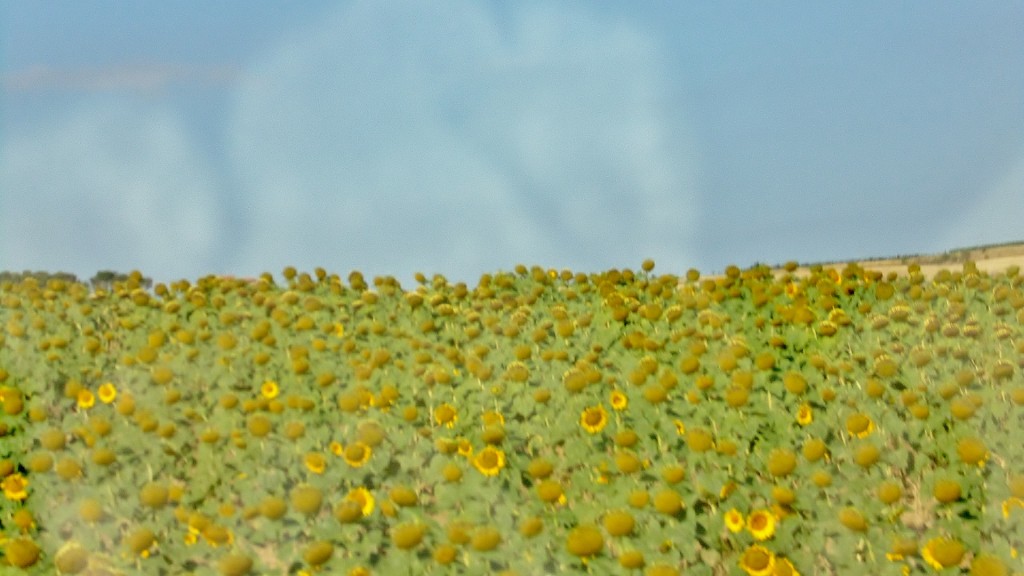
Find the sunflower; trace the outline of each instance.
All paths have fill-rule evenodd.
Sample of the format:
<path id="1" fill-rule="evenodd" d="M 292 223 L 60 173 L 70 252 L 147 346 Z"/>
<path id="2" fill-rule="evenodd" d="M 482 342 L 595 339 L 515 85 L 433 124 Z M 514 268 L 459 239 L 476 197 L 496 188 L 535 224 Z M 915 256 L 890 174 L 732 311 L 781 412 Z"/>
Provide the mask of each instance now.
<path id="1" fill-rule="evenodd" d="M 600 405 L 586 408 L 582 413 L 580 419 L 580 424 L 588 433 L 593 434 L 599 433 L 606 425 L 608 421 L 608 416 L 606 411 L 603 406 Z"/>
<path id="2" fill-rule="evenodd" d="M 566 499 L 563 488 L 559 482 L 552 480 L 543 480 L 537 485 L 536 490 L 539 498 L 546 503 L 565 505 Z"/>
<path id="3" fill-rule="evenodd" d="M 796 417 L 797 422 L 802 426 L 806 426 L 810 424 L 813 420 L 813 414 L 812 409 L 810 405 L 805 403 L 801 405 L 798 409 Z"/>
<path id="4" fill-rule="evenodd" d="M 761 541 L 767 540 L 773 536 L 775 532 L 776 522 L 776 517 L 768 510 L 762 508 L 751 513 L 747 518 L 746 527 L 756 540 Z"/>
<path id="5" fill-rule="evenodd" d="M 21 501 L 27 499 L 27 492 L 28 480 L 18 472 L 5 477 L 2 482 L 2 489 L 6 498 L 16 501 Z"/>
<path id="6" fill-rule="evenodd" d="M 87 389 L 83 389 L 78 392 L 77 397 L 77 403 L 78 407 L 84 409 L 88 409 L 94 406 L 95 402 L 95 397 L 93 393 Z"/>
<path id="7" fill-rule="evenodd" d="M 202 530 L 201 535 L 206 542 L 212 547 L 216 547 L 224 545 L 230 545 L 234 543 L 234 537 L 232 532 L 227 528 L 223 526 L 215 524 L 210 524 Z"/>
<path id="8" fill-rule="evenodd" d="M 604 547 L 604 537 L 600 530 L 595 526 L 591 525 L 583 525 L 573 528 L 569 533 L 566 540 L 566 547 L 569 552 L 574 555 L 583 558 L 593 556 L 601 552 Z"/>
<path id="9" fill-rule="evenodd" d="M 736 491 L 737 487 L 736 483 L 732 481 L 729 481 L 720 488 L 719 495 L 719 500 L 723 501 Z"/>
<path id="10" fill-rule="evenodd" d="M 260 390 L 263 397 L 269 400 L 277 397 L 279 393 L 279 389 L 278 385 L 275 381 L 269 380 L 262 384 Z"/>
<path id="11" fill-rule="evenodd" d="M 343 457 L 350 466 L 358 468 L 364 465 L 370 458 L 372 454 L 372 447 L 361 441 L 357 441 L 344 448 Z"/>
<path id="12" fill-rule="evenodd" d="M 359 505 L 363 516 L 365 517 L 370 515 L 374 509 L 375 503 L 375 499 L 371 492 L 365 488 L 360 487 L 349 491 L 345 498 L 346 501 L 354 502 Z"/>
<path id="13" fill-rule="evenodd" d="M 681 420 L 677 419 L 673 421 L 677 432 L 678 436 L 685 436 L 686 432 L 685 424 Z"/>
<path id="14" fill-rule="evenodd" d="M 125 545 L 142 558 L 149 558 L 157 545 L 157 541 L 154 533 L 151 529 L 143 527 L 135 530 L 124 539 Z"/>
<path id="15" fill-rule="evenodd" d="M 487 426 L 491 425 L 500 426 L 505 424 L 505 420 L 503 415 L 501 412 L 494 410 L 488 410 L 482 414 L 481 418 L 484 425 Z"/>
<path id="16" fill-rule="evenodd" d="M 984 467 L 989 455 L 988 451 L 984 443 L 979 439 L 975 437 L 965 437 L 958 442 L 957 449 L 958 454 L 962 462 L 969 465 L 976 465 L 979 467 Z"/>
<path id="17" fill-rule="evenodd" d="M 737 533 L 744 529 L 745 523 L 743 516 L 735 507 L 725 513 L 725 524 L 731 533 Z"/>
<path id="18" fill-rule="evenodd" d="M 323 455 L 317 452 L 309 452 L 304 458 L 304 463 L 308 470 L 316 474 L 323 474 L 326 467 L 326 461 Z"/>
<path id="19" fill-rule="evenodd" d="M 858 438 L 863 438 L 871 434 L 876 427 L 870 417 L 862 413 L 854 413 L 849 416 L 846 421 L 846 427 L 849 434 Z"/>
<path id="20" fill-rule="evenodd" d="M 773 553 L 761 545 L 753 545 L 744 552 L 740 559 L 739 565 L 749 576 L 769 576 L 773 574 L 775 567 L 776 559 Z"/>
<path id="21" fill-rule="evenodd" d="M 946 568 L 959 565 L 966 551 L 964 546 L 958 540 L 941 537 L 930 539 L 921 550 L 921 555 L 925 562 L 937 570 L 942 570 Z"/>
<path id="22" fill-rule="evenodd" d="M 336 456 L 343 456 L 344 448 L 340 442 L 336 441 L 332 441 L 329 445 L 329 450 Z"/>
<path id="23" fill-rule="evenodd" d="M 1015 508 L 1024 509 L 1024 499 L 1016 497 L 1010 497 L 1002 502 L 1001 508 L 1004 519 L 1009 518 L 1011 511 Z"/>
<path id="24" fill-rule="evenodd" d="M 454 407 L 447 403 L 443 403 L 434 410 L 434 418 L 439 425 L 443 425 L 449 428 L 453 428 L 458 419 L 456 411 Z"/>
<path id="25" fill-rule="evenodd" d="M 505 456 L 503 451 L 492 446 L 488 446 L 477 454 L 473 460 L 473 464 L 480 472 L 486 476 L 496 476 L 505 465 Z"/>
<path id="26" fill-rule="evenodd" d="M 781 557 L 776 557 L 776 564 L 773 572 L 773 576 L 800 576 L 800 574 L 790 560 L 787 558 L 779 556 Z"/>
<path id="27" fill-rule="evenodd" d="M 100 401 L 105 404 L 111 404 L 116 398 L 117 394 L 117 390 L 114 384 L 110 382 L 106 382 L 99 387 L 98 394 Z"/>
<path id="28" fill-rule="evenodd" d="M 625 394 L 620 391 L 615 390 L 611 394 L 610 401 L 611 405 L 614 410 L 619 411 L 624 410 L 628 405 L 628 398 Z"/>

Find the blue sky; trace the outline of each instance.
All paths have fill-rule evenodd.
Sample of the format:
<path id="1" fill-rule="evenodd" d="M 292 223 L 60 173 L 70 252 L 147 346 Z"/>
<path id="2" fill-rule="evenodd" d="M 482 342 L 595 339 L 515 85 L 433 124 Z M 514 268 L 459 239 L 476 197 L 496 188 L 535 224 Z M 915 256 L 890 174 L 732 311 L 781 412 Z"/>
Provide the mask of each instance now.
<path id="1" fill-rule="evenodd" d="M 100 269 L 139 270 L 160 281 L 222 273 L 249 276 L 285 267 L 396 276 L 406 285 L 415 271 L 466 281 L 522 263 L 589 272 L 630 267 L 654 257 L 659 272 L 718 271 L 726 266 L 880 256 L 1024 239 L 1024 18 L 1021 2 L 838 3 L 386 2 L 185 2 L 2 2 L 0 11 L 0 269 L 70 271 L 86 279 Z"/>

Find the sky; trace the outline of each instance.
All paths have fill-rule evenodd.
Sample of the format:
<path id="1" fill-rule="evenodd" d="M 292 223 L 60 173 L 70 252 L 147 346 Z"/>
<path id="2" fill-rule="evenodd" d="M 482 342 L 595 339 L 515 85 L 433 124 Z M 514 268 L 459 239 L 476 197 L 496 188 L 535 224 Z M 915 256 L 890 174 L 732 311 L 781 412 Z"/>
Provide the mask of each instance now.
<path id="1" fill-rule="evenodd" d="M 653 257 L 657 273 L 716 272 L 731 264 L 825 261 L 941 251 L 964 246 L 1024 240 L 1024 21 L 1024 5 L 1018 1 L 960 2 L 514 2 L 317 1 L 288 3 L 188 0 L 148 3 L 0 0 L 0 270 L 65 271 L 87 279 L 100 270 L 140 271 L 159 282 L 214 274 L 279 276 L 284 267 L 395 276 L 408 288 L 415 271 L 469 283 L 520 263 L 587 273 L 638 267 Z"/>

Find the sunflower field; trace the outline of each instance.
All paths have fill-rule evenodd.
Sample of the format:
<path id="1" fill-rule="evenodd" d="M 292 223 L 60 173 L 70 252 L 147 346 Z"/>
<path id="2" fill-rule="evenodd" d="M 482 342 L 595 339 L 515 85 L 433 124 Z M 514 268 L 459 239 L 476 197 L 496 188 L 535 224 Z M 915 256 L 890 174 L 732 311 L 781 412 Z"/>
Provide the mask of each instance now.
<path id="1" fill-rule="evenodd" d="M 286 270 L 250 281 L 213 276 L 144 288 L 138 271 L 104 289 L 59 279 L 0 283 L 0 574 L 164 575 L 324 574 L 359 575 L 807 575 L 1024 574 L 1024 380 L 1024 288 L 1016 267 L 994 275 L 970 264 L 926 278 L 914 264 L 901 274 L 815 266 L 807 274 L 730 266 L 722 277 L 657 275 L 647 260 L 640 268 L 587 274 L 525 266 L 481 277 L 476 287 L 418 275 L 416 288 L 404 291 L 394 278 Z"/>

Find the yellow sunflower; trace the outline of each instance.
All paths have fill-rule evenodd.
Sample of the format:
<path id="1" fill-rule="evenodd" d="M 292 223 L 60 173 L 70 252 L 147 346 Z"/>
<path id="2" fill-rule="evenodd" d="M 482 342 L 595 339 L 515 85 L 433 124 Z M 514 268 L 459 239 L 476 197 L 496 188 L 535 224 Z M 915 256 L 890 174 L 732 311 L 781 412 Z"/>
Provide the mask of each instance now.
<path id="1" fill-rule="evenodd" d="M 230 545 L 234 543 L 234 537 L 232 532 L 227 528 L 223 526 L 215 524 L 210 524 L 202 530 L 201 535 L 206 542 L 212 547 L 216 547 L 224 545 Z"/>
<path id="2" fill-rule="evenodd" d="M 720 488 L 719 495 L 719 500 L 723 501 L 736 491 L 737 487 L 736 483 L 732 481 L 728 481 Z"/>
<path id="3" fill-rule="evenodd" d="M 110 382 L 106 382 L 99 387 L 98 394 L 100 401 L 106 404 L 112 403 L 116 398 L 117 394 L 117 390 L 114 384 Z"/>
<path id="4" fill-rule="evenodd" d="M 846 421 L 846 427 L 849 434 L 858 438 L 863 438 L 871 434 L 876 427 L 870 417 L 862 413 L 854 413 L 849 416 Z"/>
<path id="5" fill-rule="evenodd" d="M 487 476 L 496 476 L 505 465 L 505 456 L 503 451 L 492 446 L 488 446 L 477 454 L 473 461 L 474 466 L 483 474 Z"/>
<path id="6" fill-rule="evenodd" d="M 776 518 L 771 511 L 764 509 L 754 510 L 748 517 L 746 527 L 756 540 L 761 541 L 767 540 L 775 534 Z"/>
<path id="7" fill-rule="evenodd" d="M 482 422 L 485 426 L 490 425 L 498 426 L 506 423 L 503 415 L 501 412 L 494 410 L 488 410 L 481 415 Z"/>
<path id="8" fill-rule="evenodd" d="M 1001 509 L 1002 507 L 1002 514 L 1004 518 L 1009 518 L 1012 510 L 1016 508 L 1024 509 L 1024 499 L 1016 497 L 1010 497 L 1002 502 Z"/>
<path id="9" fill-rule="evenodd" d="M 5 477 L 2 482 L 2 489 L 6 498 L 16 501 L 21 501 L 27 499 L 27 494 L 28 480 L 18 472 Z"/>
<path id="10" fill-rule="evenodd" d="M 375 503 L 375 499 L 372 493 L 365 488 L 360 487 L 352 490 L 346 495 L 345 500 L 357 503 L 360 507 L 363 516 L 365 517 L 370 515 L 374 509 Z"/>
<path id="11" fill-rule="evenodd" d="M 946 568 L 959 565 L 966 551 L 965 547 L 958 540 L 942 537 L 938 537 L 930 540 L 921 550 L 921 555 L 925 562 L 937 570 L 942 570 Z"/>
<path id="12" fill-rule="evenodd" d="M 745 521 L 742 514 L 737 509 L 733 508 L 725 513 L 725 524 L 730 531 L 730 532 L 735 533 L 742 531 L 745 525 Z"/>
<path id="13" fill-rule="evenodd" d="M 326 461 L 323 455 L 317 452 L 310 452 L 304 458 L 304 463 L 308 470 L 316 474 L 323 474 L 326 467 Z"/>
<path id="14" fill-rule="evenodd" d="M 603 406 L 598 405 L 586 408 L 582 413 L 580 419 L 580 424 L 588 433 L 593 434 L 599 433 L 606 425 L 608 421 L 608 415 Z"/>
<path id="15" fill-rule="evenodd" d="M 780 557 L 776 557 L 776 563 L 773 572 L 773 576 L 800 576 L 800 574 L 790 560 L 787 558 L 779 556 Z"/>
<path id="16" fill-rule="evenodd" d="M 805 403 L 801 405 L 798 409 L 796 417 L 797 422 L 802 426 L 806 426 L 810 424 L 813 420 L 813 414 L 812 409 L 810 405 Z"/>
<path id="17" fill-rule="evenodd" d="M 89 389 L 81 389 L 77 395 L 77 404 L 79 408 L 88 409 L 94 406 L 95 402 L 95 396 Z"/>
<path id="18" fill-rule="evenodd" d="M 344 448 L 341 443 L 336 441 L 332 441 L 329 445 L 329 450 L 336 456 L 343 456 Z"/>
<path id="19" fill-rule="evenodd" d="M 740 559 L 739 565 L 749 576 L 771 576 L 774 571 L 776 563 L 775 555 L 771 551 L 760 545 L 753 545 L 744 552 Z"/>
<path id="20" fill-rule="evenodd" d="M 279 393 L 279 389 L 278 384 L 274 381 L 268 380 L 261 385 L 261 395 L 268 400 L 273 399 L 277 397 Z"/>
<path id="21" fill-rule="evenodd" d="M 443 425 L 449 428 L 453 428 L 458 419 L 456 411 L 454 407 L 447 403 L 443 403 L 434 410 L 434 418 L 439 425 Z"/>
<path id="22" fill-rule="evenodd" d="M 350 466 L 358 468 L 367 463 L 372 453 L 372 448 L 364 442 L 358 441 L 347 446 L 344 450 L 343 457 Z"/>
<path id="23" fill-rule="evenodd" d="M 611 394 L 610 401 L 612 408 L 618 411 L 624 410 L 628 405 L 628 398 L 625 394 L 620 391 L 615 390 Z"/>

